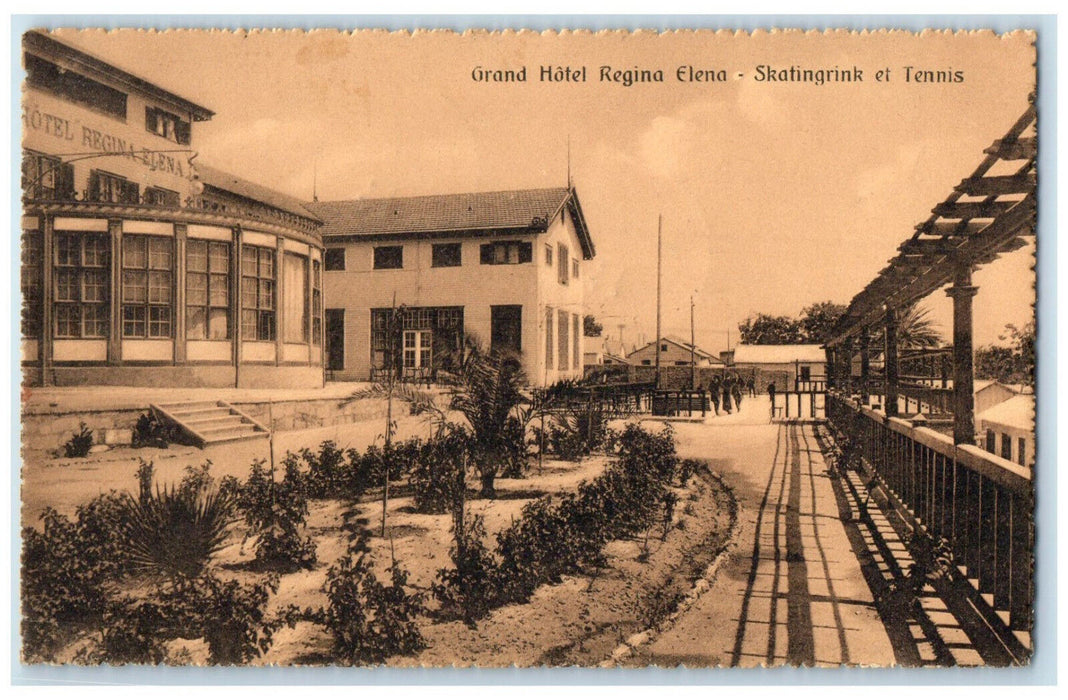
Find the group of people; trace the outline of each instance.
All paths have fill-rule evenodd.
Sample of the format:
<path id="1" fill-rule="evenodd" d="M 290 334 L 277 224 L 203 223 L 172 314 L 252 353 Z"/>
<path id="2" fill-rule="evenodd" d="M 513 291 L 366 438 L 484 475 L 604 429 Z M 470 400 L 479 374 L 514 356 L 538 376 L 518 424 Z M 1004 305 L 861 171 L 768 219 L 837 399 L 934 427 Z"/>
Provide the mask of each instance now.
<path id="1" fill-rule="evenodd" d="M 743 396 L 756 397 L 755 381 L 753 377 L 744 378 L 735 373 L 713 376 L 707 386 L 702 385 L 697 387 L 699 391 L 707 392 L 710 397 L 710 401 L 716 415 L 720 415 L 720 407 L 729 414 L 736 410 L 740 410 Z"/>

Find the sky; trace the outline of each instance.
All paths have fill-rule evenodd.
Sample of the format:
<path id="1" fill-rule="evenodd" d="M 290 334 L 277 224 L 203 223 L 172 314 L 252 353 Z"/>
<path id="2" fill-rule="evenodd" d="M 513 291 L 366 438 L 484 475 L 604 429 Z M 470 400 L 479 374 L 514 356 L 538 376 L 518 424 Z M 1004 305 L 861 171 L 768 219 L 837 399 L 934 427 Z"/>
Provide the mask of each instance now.
<path id="1" fill-rule="evenodd" d="M 587 309 L 628 345 L 655 335 L 657 225 L 663 217 L 663 332 L 689 338 L 690 298 L 694 297 L 697 344 L 714 353 L 738 342 L 737 324 L 759 313 L 798 315 L 810 303 L 827 300 L 845 304 L 877 274 L 921 220 L 979 165 L 984 150 L 1024 112 L 1035 81 L 1033 38 L 1025 34 L 785 32 L 562 33 L 341 33 L 330 31 L 241 33 L 115 31 L 62 31 L 61 39 L 217 112 L 212 120 L 194 126 L 194 145 L 204 162 L 301 198 L 340 199 L 563 186 L 571 174 L 598 251 L 583 273 Z M 1006 323 L 1021 325 L 1033 317 L 1033 247 L 1028 246 L 975 273 L 975 344 L 997 343 Z M 816 84 L 760 81 L 761 67 L 862 70 L 864 81 Z M 662 70 L 663 83 L 624 84 L 600 80 L 601 68 Z M 526 66 L 526 83 L 474 81 L 474 69 L 517 70 Z M 963 82 L 921 83 L 906 79 L 906 68 L 963 73 Z M 540 81 L 541 66 L 586 68 L 586 82 Z M 947 338 L 951 335 L 949 299 L 939 290 L 925 301 Z M 685 66 L 724 73 L 725 80 L 699 83 L 677 81 L 676 70 Z M 881 69 L 889 69 L 889 80 L 875 79 Z"/>

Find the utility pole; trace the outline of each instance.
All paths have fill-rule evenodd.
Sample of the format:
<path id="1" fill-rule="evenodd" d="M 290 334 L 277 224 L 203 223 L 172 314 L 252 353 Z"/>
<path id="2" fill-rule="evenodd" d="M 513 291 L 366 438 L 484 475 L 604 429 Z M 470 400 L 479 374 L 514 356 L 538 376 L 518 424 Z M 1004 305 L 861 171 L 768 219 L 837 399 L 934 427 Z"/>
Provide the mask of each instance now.
<path id="1" fill-rule="evenodd" d="M 696 375 L 695 356 L 695 338 L 694 315 L 694 304 L 693 295 L 691 295 L 690 303 L 691 339 L 691 390 L 695 390 L 696 386 L 695 373 Z"/>
<path id="2" fill-rule="evenodd" d="M 655 366 L 655 388 L 659 391 L 661 384 L 661 312 L 662 252 L 662 213 L 658 218 L 657 247 L 657 276 L 656 319 L 656 337 L 655 341 L 656 345 Z"/>

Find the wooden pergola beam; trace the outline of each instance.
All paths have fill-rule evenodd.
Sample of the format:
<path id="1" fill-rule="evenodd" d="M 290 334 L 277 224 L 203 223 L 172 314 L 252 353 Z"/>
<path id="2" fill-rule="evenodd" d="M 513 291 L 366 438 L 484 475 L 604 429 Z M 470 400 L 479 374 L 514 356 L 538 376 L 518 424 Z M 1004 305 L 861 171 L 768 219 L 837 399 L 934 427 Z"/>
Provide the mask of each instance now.
<path id="1" fill-rule="evenodd" d="M 1027 160 L 1035 158 L 1037 153 L 1037 145 L 1035 137 L 1022 137 L 1014 139 L 998 139 L 989 147 L 984 149 L 984 153 L 991 155 L 1004 160 Z"/>
<path id="2" fill-rule="evenodd" d="M 992 196 L 1012 194 L 1018 194 L 1025 195 L 1033 191 L 1036 185 L 1036 175 L 1032 172 L 1005 176 L 995 176 L 973 177 L 964 179 L 955 189 L 962 194 L 973 196 Z"/>

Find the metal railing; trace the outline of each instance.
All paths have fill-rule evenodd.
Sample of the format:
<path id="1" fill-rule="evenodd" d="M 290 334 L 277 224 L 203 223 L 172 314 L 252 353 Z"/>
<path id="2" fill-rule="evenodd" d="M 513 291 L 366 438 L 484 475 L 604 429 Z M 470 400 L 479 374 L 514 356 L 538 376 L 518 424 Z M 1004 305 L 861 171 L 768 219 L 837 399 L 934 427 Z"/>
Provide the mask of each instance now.
<path id="1" fill-rule="evenodd" d="M 692 416 L 699 411 L 701 416 L 705 416 L 711 408 L 710 396 L 707 392 L 700 390 L 662 391 L 655 391 L 652 401 L 652 414 L 658 416 L 680 416 L 684 411 L 688 416 Z"/>
<path id="2" fill-rule="evenodd" d="M 882 486 L 920 530 L 944 546 L 954 564 L 1014 632 L 1030 632 L 1032 623 L 1034 522 L 1031 470 L 967 444 L 954 445 L 950 438 L 929 428 L 912 426 L 908 421 L 888 417 L 836 394 L 826 396 L 828 420 L 844 440 L 844 444 L 865 462 Z"/>

